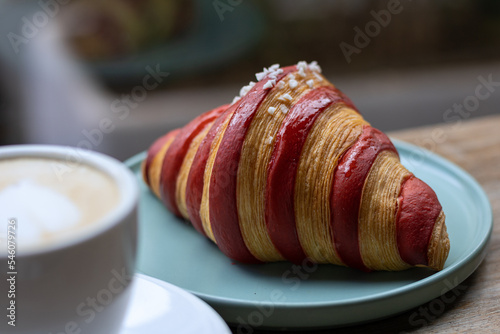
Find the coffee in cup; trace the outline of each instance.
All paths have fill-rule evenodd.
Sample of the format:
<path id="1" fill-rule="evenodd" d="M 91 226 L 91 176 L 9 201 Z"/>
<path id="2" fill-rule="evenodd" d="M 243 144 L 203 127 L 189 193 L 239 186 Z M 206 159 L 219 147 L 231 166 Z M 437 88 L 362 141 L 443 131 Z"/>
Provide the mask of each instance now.
<path id="1" fill-rule="evenodd" d="M 0 313 L 0 334 L 66 334 L 70 333 L 113 334 L 119 332 L 131 292 L 130 285 L 134 272 L 136 252 L 138 187 L 136 179 L 130 170 L 120 162 L 103 154 L 66 147 L 43 145 L 0 146 Z"/>
<path id="2" fill-rule="evenodd" d="M 9 219 L 15 219 L 17 223 L 17 230 L 16 237 L 19 250 L 37 248 L 56 243 L 58 240 L 70 238 L 81 233 L 110 213 L 119 202 L 120 196 L 118 188 L 113 180 L 107 175 L 95 168 L 87 165 L 82 165 L 63 175 L 57 174 L 57 167 L 65 162 L 56 159 L 24 157 L 0 160 L 0 221 L 5 224 Z M 7 228 L 0 228 L 0 250 L 6 250 L 2 247 L 1 240 L 6 240 Z"/>

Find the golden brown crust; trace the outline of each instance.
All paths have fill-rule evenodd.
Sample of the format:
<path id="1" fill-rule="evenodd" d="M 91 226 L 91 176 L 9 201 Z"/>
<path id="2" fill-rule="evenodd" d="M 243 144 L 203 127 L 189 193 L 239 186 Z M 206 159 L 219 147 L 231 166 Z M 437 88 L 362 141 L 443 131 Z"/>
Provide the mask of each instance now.
<path id="1" fill-rule="evenodd" d="M 320 80 L 311 72 L 307 72 L 302 84 L 292 89 L 288 86 L 289 80 L 294 78 L 295 74 L 290 74 L 282 79 L 283 89 L 272 89 L 261 104 L 252 121 L 245 138 L 242 148 L 242 152 L 238 167 L 237 192 L 239 219 L 242 235 L 249 250 L 256 258 L 262 261 L 279 261 L 284 259 L 274 246 L 269 236 L 265 223 L 265 200 L 264 195 L 266 186 L 268 165 L 272 154 L 274 139 L 286 115 L 283 111 L 288 111 L 301 97 L 312 89 L 325 85 L 332 86 L 325 80 Z M 314 79 L 312 87 L 304 83 L 311 79 Z M 269 107 L 276 108 L 273 114 L 269 113 Z M 290 100 L 282 98 L 288 93 Z M 259 196 L 253 196 L 249 194 L 262 194 Z"/>
<path id="2" fill-rule="evenodd" d="M 450 242 L 448 237 L 447 230 L 445 223 L 445 215 L 443 211 L 441 211 L 437 219 L 429 242 L 428 255 L 428 266 L 433 269 L 438 271 L 443 269 L 444 265 L 449 253 L 450 247 Z"/>
<path id="3" fill-rule="evenodd" d="M 396 233 L 397 233 L 396 226 L 397 200 L 403 180 L 411 174 L 401 164 L 397 155 L 391 151 L 384 151 L 379 154 L 371 168 L 365 183 L 360 207 L 358 231 L 359 237 L 360 252 L 365 266 L 373 270 L 389 270 L 393 271 L 406 269 L 411 267 L 400 258 L 397 242 Z"/>
<path id="4" fill-rule="evenodd" d="M 209 130 L 213 122 L 212 122 L 207 125 L 205 129 L 198 134 L 192 141 L 188 150 L 183 160 L 179 173 L 176 184 L 176 202 L 179 210 L 181 214 L 185 219 L 189 219 L 186 201 L 186 190 L 187 182 L 192 163 L 198 149 L 203 139 Z"/>
<path id="5" fill-rule="evenodd" d="M 149 170 L 145 170 L 145 163 L 142 164 L 143 173 L 149 173 L 150 187 L 151 189 L 156 196 L 161 199 L 160 184 L 161 172 L 164 158 L 168 149 L 175 138 L 175 136 L 171 136 L 165 143 L 162 147 L 154 157 L 149 167 Z"/>
<path id="6" fill-rule="evenodd" d="M 209 156 L 207 161 L 205 170 L 204 175 L 204 182 L 202 198 L 200 209 L 200 216 L 203 226 L 203 228 L 208 238 L 209 238 L 216 243 L 216 241 L 212 229 L 210 220 L 209 199 L 209 191 L 218 191 L 215 189 L 209 189 L 209 186 L 213 168 L 214 161 L 225 131 L 231 119 L 231 115 L 228 116 L 216 134 L 211 144 Z"/>
<path id="7" fill-rule="evenodd" d="M 297 230 L 302 247 L 307 256 L 316 263 L 324 263 L 343 264 L 338 255 L 332 242 L 330 224 L 330 196 L 334 172 L 338 161 L 341 156 L 356 140 L 359 136 L 363 125 L 368 123 L 355 111 L 341 105 L 332 105 L 319 115 L 305 142 L 299 163 L 295 187 L 295 197 L 294 201 Z"/>

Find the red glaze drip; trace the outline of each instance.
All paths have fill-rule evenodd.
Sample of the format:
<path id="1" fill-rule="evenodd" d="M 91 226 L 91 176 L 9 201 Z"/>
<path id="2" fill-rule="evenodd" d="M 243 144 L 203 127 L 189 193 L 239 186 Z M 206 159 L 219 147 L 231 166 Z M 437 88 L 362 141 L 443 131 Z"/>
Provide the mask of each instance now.
<path id="1" fill-rule="evenodd" d="M 162 199 L 169 210 L 181 218 L 181 214 L 176 203 L 176 184 L 182 163 L 192 141 L 200 132 L 204 130 L 207 125 L 215 120 L 223 111 L 227 109 L 227 105 L 216 108 L 197 117 L 182 128 L 171 144 L 166 153 L 162 166 L 161 179 L 160 177 L 161 193 Z"/>
<path id="2" fill-rule="evenodd" d="M 289 111 L 277 134 L 268 169 L 265 200 L 266 204 L 265 213 L 267 230 L 273 243 L 277 249 L 287 260 L 300 264 L 306 257 L 299 240 L 296 227 L 294 204 L 294 195 L 296 175 L 302 149 L 307 137 L 317 118 L 330 104 L 345 103 L 338 90 L 330 86 L 325 86 L 311 91 L 301 98 Z"/>
<path id="3" fill-rule="evenodd" d="M 210 219 L 213 223 L 212 230 L 218 246 L 227 256 L 240 262 L 253 263 L 261 262 L 250 253 L 246 246 L 240 230 L 236 196 L 237 174 L 243 143 L 248 129 L 261 103 L 271 90 L 262 88 L 270 79 L 266 77 L 257 83 L 239 102 L 235 107 L 235 111 L 225 132 L 215 158 L 210 184 L 209 199 Z M 296 71 L 296 66 L 283 68 L 283 73 L 277 74 L 276 83 L 291 72 Z"/>
<path id="4" fill-rule="evenodd" d="M 149 173 L 150 168 L 153 161 L 155 157 L 165 144 L 171 137 L 175 136 L 179 133 L 180 129 L 175 129 L 166 134 L 155 141 L 148 150 L 144 168 L 144 173 L 143 177 L 145 182 L 148 186 L 151 186 L 150 182 Z"/>
<path id="5" fill-rule="evenodd" d="M 428 248 L 434 225 L 442 209 L 435 192 L 425 183 L 412 175 L 402 184 L 399 199 L 398 197 L 399 209 L 397 215 L 397 240 L 399 252 L 402 260 L 411 265 L 428 265 Z"/>
<path id="6" fill-rule="evenodd" d="M 204 183 L 204 174 L 210 151 L 211 145 L 216 135 L 220 130 L 224 122 L 234 109 L 232 108 L 227 108 L 215 121 L 200 144 L 193 160 L 188 176 L 186 190 L 186 202 L 189 219 L 196 230 L 203 235 L 207 236 L 203 227 L 200 215 L 200 210 L 203 193 Z"/>
<path id="7" fill-rule="evenodd" d="M 331 207 L 332 211 L 330 224 L 333 232 L 333 239 L 337 252 L 341 259 L 347 266 L 359 269 L 365 271 L 370 271 L 364 264 L 360 253 L 358 235 L 358 222 L 361 200 L 365 181 L 373 164 L 379 153 L 385 150 L 389 150 L 397 153 L 396 149 L 388 137 L 380 131 L 367 125 L 365 125 L 360 136 L 353 146 L 347 150 L 340 160 L 335 172 L 331 195 Z"/>

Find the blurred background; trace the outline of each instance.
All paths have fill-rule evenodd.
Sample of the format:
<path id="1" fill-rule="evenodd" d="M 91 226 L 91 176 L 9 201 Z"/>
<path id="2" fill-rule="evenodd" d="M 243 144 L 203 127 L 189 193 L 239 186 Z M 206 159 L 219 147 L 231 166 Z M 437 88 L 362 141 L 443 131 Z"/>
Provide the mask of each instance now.
<path id="1" fill-rule="evenodd" d="M 41 143 L 69 145 L 103 152 L 123 160 L 146 149 L 154 139 L 171 129 L 183 125 L 200 113 L 230 101 L 264 67 L 276 63 L 290 65 L 302 60 L 317 60 L 323 69 L 323 74 L 350 97 L 367 120 L 383 131 L 387 131 L 443 122 L 447 123 L 499 112 L 500 98 L 500 1 L 492 0 L 383 0 L 279 0 L 257 1 L 229 0 L 10 0 L 0 0 L 0 144 Z M 476 99 L 479 84 L 490 93 L 487 98 Z M 458 112 L 454 107 L 469 103 L 467 112 Z"/>

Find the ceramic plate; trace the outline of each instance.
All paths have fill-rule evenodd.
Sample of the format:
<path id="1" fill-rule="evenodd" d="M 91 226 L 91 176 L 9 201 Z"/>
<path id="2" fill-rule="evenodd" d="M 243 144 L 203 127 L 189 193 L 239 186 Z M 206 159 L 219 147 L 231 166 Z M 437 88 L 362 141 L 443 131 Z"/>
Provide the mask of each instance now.
<path id="1" fill-rule="evenodd" d="M 156 279 L 152 277 L 137 273 L 134 277 L 132 288 L 131 302 L 128 308 L 120 334 L 131 334 L 158 333 L 158 329 L 161 328 L 163 333 L 190 334 L 230 334 L 231 332 L 229 328 L 221 317 L 207 304 L 195 296 L 178 287 L 161 280 Z"/>
<path id="2" fill-rule="evenodd" d="M 173 284 L 193 293 L 208 303 L 229 323 L 240 328 L 243 333 L 251 327 L 282 329 L 321 328 L 357 324 L 401 313 L 436 298 L 456 286 L 469 276 L 483 260 L 493 227 L 492 212 L 487 196 L 475 180 L 463 170 L 450 162 L 428 151 L 406 143 L 394 140 L 403 164 L 417 176 L 429 184 L 436 192 L 447 218 L 446 222 L 451 243 L 451 250 L 444 269 L 437 273 L 421 268 L 416 268 L 401 272 L 381 272 L 365 273 L 348 268 L 326 265 L 300 267 L 287 262 L 256 265 L 246 265 L 235 262 L 223 255 L 214 244 L 200 235 L 187 223 L 171 215 L 141 181 L 140 164 L 145 156 L 145 152 L 130 159 L 125 163 L 136 173 L 141 185 L 140 224 L 138 271 Z"/>

